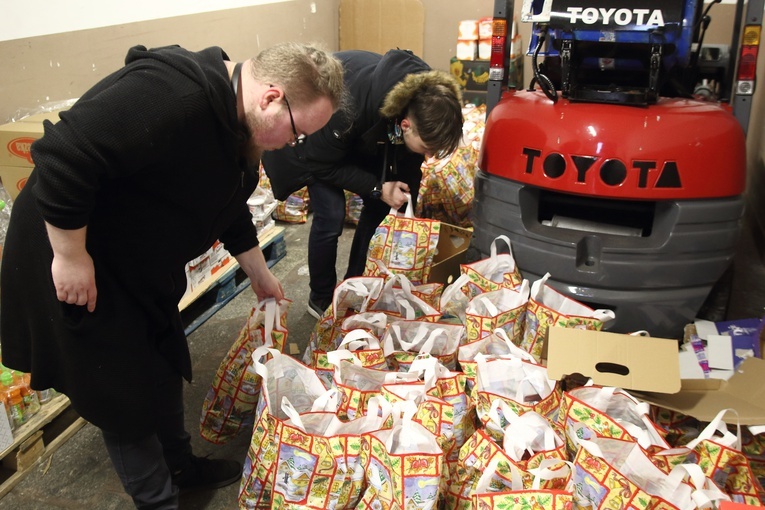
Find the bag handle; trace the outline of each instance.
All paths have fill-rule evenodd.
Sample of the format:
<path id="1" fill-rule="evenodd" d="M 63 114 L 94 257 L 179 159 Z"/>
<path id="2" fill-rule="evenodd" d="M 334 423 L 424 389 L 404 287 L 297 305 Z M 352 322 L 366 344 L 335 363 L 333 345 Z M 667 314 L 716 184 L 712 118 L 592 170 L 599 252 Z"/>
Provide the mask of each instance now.
<path id="1" fill-rule="evenodd" d="M 407 202 L 407 206 L 403 215 L 404 218 L 414 218 L 414 212 L 411 198 L 411 194 L 407 193 L 404 193 Z M 391 207 L 389 214 L 396 216 L 400 216 L 398 209 Z"/>
<path id="2" fill-rule="evenodd" d="M 376 349 L 380 348 L 378 339 L 374 335 L 363 329 L 354 329 L 344 335 L 343 339 L 338 346 L 338 350 L 348 345 L 349 350 L 370 349 Z"/>
<path id="3" fill-rule="evenodd" d="M 713 481 L 706 476 L 700 466 L 696 464 L 680 464 L 675 466 L 665 478 L 662 483 L 662 487 L 661 492 L 668 494 L 674 494 L 679 488 L 681 483 L 687 479 L 689 480 L 691 487 L 690 498 L 693 505 L 688 508 L 714 508 L 712 502 L 727 501 L 731 501 L 730 496 L 717 487 Z"/>
<path id="4" fill-rule="evenodd" d="M 500 328 L 496 328 L 493 332 L 493 334 L 503 340 L 507 346 L 509 351 L 512 356 L 537 364 L 540 362 L 529 352 L 515 345 L 509 337 L 504 329 Z"/>
<path id="5" fill-rule="evenodd" d="M 529 469 L 529 473 L 533 474 L 532 490 L 540 490 L 541 482 L 565 477 L 569 477 L 565 490 L 567 492 L 573 492 L 574 483 L 573 474 L 575 471 L 575 467 L 573 463 L 567 460 L 551 458 L 545 458 L 540 461 L 539 465 L 535 468 Z M 551 466 L 558 466 L 562 464 L 568 468 L 567 472 L 562 471 L 566 468 L 562 467 L 553 470 Z"/>
<path id="6" fill-rule="evenodd" d="M 731 408 L 721 410 L 709 424 L 701 431 L 697 437 L 686 445 L 688 448 L 693 449 L 703 440 L 712 440 L 717 443 L 741 452 L 741 429 L 737 411 Z M 736 415 L 737 425 L 737 434 L 734 434 L 728 430 L 723 418 L 727 412 L 731 412 Z M 713 437 L 715 432 L 719 432 L 721 436 Z"/>
<path id="7" fill-rule="evenodd" d="M 489 490 L 492 477 L 495 475 L 500 461 L 500 455 L 494 455 L 483 471 L 474 488 L 473 494 L 484 494 L 492 491 Z M 510 468 L 511 474 L 511 490 L 514 491 L 523 490 L 524 488 L 522 476 L 520 470 L 512 463 L 507 463 Z"/>

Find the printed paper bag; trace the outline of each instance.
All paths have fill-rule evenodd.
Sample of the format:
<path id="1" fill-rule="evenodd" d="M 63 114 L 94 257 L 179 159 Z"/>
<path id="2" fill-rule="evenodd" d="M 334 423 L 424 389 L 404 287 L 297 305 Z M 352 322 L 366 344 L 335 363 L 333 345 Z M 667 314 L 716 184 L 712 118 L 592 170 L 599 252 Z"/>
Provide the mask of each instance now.
<path id="1" fill-rule="evenodd" d="M 727 412 L 736 413 L 731 409 L 723 409 L 716 416 L 699 434 L 697 438 L 689 442 L 686 446 L 656 453 L 652 458 L 655 464 L 667 472 L 677 464 L 698 464 L 705 475 L 710 478 L 731 497 L 732 501 L 760 507 L 765 497 L 765 492 L 752 470 L 748 460 L 741 450 L 741 438 L 740 427 L 737 423 L 735 434 L 730 431 L 723 419 Z"/>
<path id="2" fill-rule="evenodd" d="M 408 371 L 414 359 L 423 354 L 428 354 L 435 358 L 449 369 L 456 369 L 456 362 L 457 350 L 465 334 L 465 327 L 460 325 L 436 323 L 417 321 L 397 320 L 390 323 L 383 337 L 382 344 L 383 352 L 392 370 L 403 372 Z"/>
<path id="3" fill-rule="evenodd" d="M 366 276 L 380 276 L 380 270 L 375 261 L 379 260 L 393 273 L 405 275 L 415 285 L 427 283 L 439 238 L 441 222 L 436 220 L 419 218 L 414 217 L 411 199 L 408 195 L 408 203 L 405 214 L 400 216 L 397 210 L 392 209 L 377 228 L 369 244 L 368 259 L 364 274 Z"/>
<path id="4" fill-rule="evenodd" d="M 561 462 L 552 460 L 541 467 L 534 470 L 535 478 L 530 488 L 515 489 L 519 486 L 518 478 L 514 476 L 513 489 L 496 491 L 497 487 L 492 485 L 492 475 L 496 472 L 499 461 L 495 459 L 483 473 L 472 495 L 472 508 L 484 510 L 498 509 L 570 510 L 574 507 L 573 496 L 572 469 L 569 462 Z M 542 487 L 542 480 L 561 479 L 564 489 L 546 489 Z"/>
<path id="5" fill-rule="evenodd" d="M 337 414 L 342 420 L 351 420 L 358 416 L 366 413 L 368 402 L 374 397 L 381 395 L 382 385 L 387 384 L 417 380 L 417 374 L 411 374 L 365 368 L 360 365 L 360 361 L 351 354 L 345 354 L 335 351 L 329 354 L 329 361 L 334 367 L 333 384 L 340 392 Z"/>
<path id="6" fill-rule="evenodd" d="M 478 149 L 469 144 L 458 148 L 449 156 L 439 160 L 425 161 L 422 166 L 422 175 L 419 198 L 417 204 L 417 215 L 421 217 L 438 219 L 467 229 L 472 226 L 470 215 L 474 194 L 474 183 L 475 167 L 478 155 Z"/>
<path id="7" fill-rule="evenodd" d="M 519 290 L 523 280 L 512 253 L 512 249 L 509 237 L 500 234 L 492 243 L 489 257 L 469 264 L 461 264 L 461 273 L 467 275 L 469 279 L 468 287 L 471 298 L 485 292 L 497 291 L 502 288 Z M 497 244 L 501 240 L 507 247 L 507 253 L 498 253 Z"/>
<path id="8" fill-rule="evenodd" d="M 562 462 L 566 460 L 565 443 L 555 432 L 550 424 L 540 415 L 532 411 L 519 416 L 515 415 L 511 425 L 505 429 L 503 441 L 499 443 L 489 435 L 485 429 L 478 429 L 460 451 L 457 466 L 451 476 L 447 501 L 452 508 L 470 508 L 471 497 L 478 489 L 479 480 L 494 462 L 495 467 L 490 482 L 494 489 L 500 491 L 531 489 L 534 482 L 533 472 L 547 460 Z M 562 488 L 564 482 L 558 479 L 543 481 L 541 488 L 552 489 Z"/>
<path id="9" fill-rule="evenodd" d="M 436 437 L 439 446 L 447 457 L 455 448 L 454 425 L 454 406 L 437 396 L 429 395 L 426 391 L 426 383 L 418 381 L 401 383 L 383 384 L 381 391 L 382 397 L 395 406 L 400 406 L 409 401 L 416 404 L 417 410 L 412 419 L 421 425 Z"/>
<path id="10" fill-rule="evenodd" d="M 477 365 L 476 357 L 480 354 L 490 357 L 511 358 L 517 358 L 534 363 L 538 363 L 531 354 L 512 343 L 505 330 L 498 328 L 489 335 L 463 345 L 458 348 L 458 363 L 459 367 L 464 373 L 467 380 L 467 386 L 468 392 L 471 392 L 475 384 Z"/>
<path id="11" fill-rule="evenodd" d="M 604 309 L 594 310 L 556 291 L 545 283 L 551 274 L 547 273 L 544 277 L 533 284 L 527 306 L 525 327 L 523 337 L 520 346 L 531 353 L 537 358 L 540 358 L 543 348 L 543 344 L 547 338 L 549 327 L 554 326 L 593 330 L 601 330 L 605 324 L 614 319 L 615 315 L 613 311 Z"/>
<path id="12" fill-rule="evenodd" d="M 331 508 L 336 510 L 355 508 L 364 488 L 364 469 L 362 455 L 362 435 L 382 428 L 390 415 L 390 406 L 382 399 L 371 399 L 367 414 L 349 422 L 343 422 L 334 413 L 326 412 L 297 413 L 289 403 L 287 397 L 283 397 L 282 409 L 290 418 L 283 423 L 277 438 L 278 446 L 275 479 L 272 501 L 272 508 L 295 510 L 306 508 L 320 510 Z"/>
<path id="13" fill-rule="evenodd" d="M 260 301 L 254 308 L 236 340 L 218 368 L 205 398 L 200 419 L 200 433 L 203 438 L 213 443 L 222 444 L 239 434 L 243 430 L 251 431 L 262 379 L 248 368 L 252 366 L 252 354 L 258 346 L 269 346 L 283 353 L 287 339 L 286 316 L 292 301 L 283 300 L 278 303 L 273 298 Z"/>
<path id="14" fill-rule="evenodd" d="M 569 454 L 573 455 L 576 450 L 577 440 L 590 439 L 596 436 L 621 439 L 638 442 L 644 449 L 662 450 L 669 448 L 660 428 L 655 425 L 649 417 L 650 407 L 646 402 L 640 402 L 625 391 L 617 388 L 591 385 L 580 387 L 564 392 L 558 416 L 558 424 L 565 432 Z"/>
<path id="15" fill-rule="evenodd" d="M 402 274 L 391 275 L 386 280 L 385 285 L 378 298 L 370 307 L 370 311 L 386 313 L 390 317 L 397 317 L 409 320 L 418 320 L 434 322 L 440 318 L 440 312 L 424 300 L 414 294 L 412 283 Z"/>
<path id="16" fill-rule="evenodd" d="M 355 356 L 361 367 L 387 371 L 388 367 L 383 351 L 377 338 L 365 330 L 359 329 L 345 332 L 337 350 L 328 353 L 323 351 L 314 351 L 314 360 L 312 364 L 327 387 L 331 387 L 334 371 L 334 366 L 329 360 L 330 354 L 336 358 L 340 356 L 345 360 Z"/>
<path id="17" fill-rule="evenodd" d="M 349 331 L 361 329 L 367 331 L 379 340 L 381 340 L 387 326 L 389 316 L 383 312 L 373 312 L 362 312 L 349 316 L 342 322 L 341 329 L 343 336 Z"/>
<path id="18" fill-rule="evenodd" d="M 573 479 L 575 503 L 578 507 L 607 508 L 665 509 L 670 510 L 705 508 L 713 508 L 712 502 L 728 498 L 695 467 L 689 465 L 679 469 L 669 476 L 654 465 L 640 446 L 633 441 L 610 438 L 597 437 L 590 440 L 580 440 L 574 462 L 575 467 Z M 692 485 L 686 482 L 686 478 L 692 481 Z"/>
<path id="19" fill-rule="evenodd" d="M 528 281 L 524 280 L 521 288 L 517 291 L 505 288 L 480 294 L 473 298 L 469 303 L 465 311 L 467 336 L 467 342 L 472 342 L 490 334 L 498 328 L 504 329 L 514 344 L 519 345 L 523 334 L 527 304 L 529 299 L 529 286 Z"/>
<path id="20" fill-rule="evenodd" d="M 548 378 L 546 367 L 523 361 L 517 358 L 506 359 L 502 358 L 488 358 L 480 354 L 477 358 L 477 377 L 473 395 L 477 398 L 476 409 L 479 420 L 485 425 L 488 433 L 498 441 L 502 440 L 504 428 L 510 422 L 499 412 L 500 422 L 499 427 L 491 422 L 489 413 L 494 400 L 502 399 L 517 416 L 529 411 L 534 411 L 545 417 L 551 423 L 556 423 L 562 395 L 562 391 L 558 382 Z"/>
<path id="21" fill-rule="evenodd" d="M 454 322 L 464 324 L 466 323 L 466 316 L 465 312 L 470 300 L 468 285 L 469 280 L 468 275 L 461 275 L 443 290 L 440 300 L 439 309 L 441 313 L 441 321 Z"/>
<path id="22" fill-rule="evenodd" d="M 336 413 L 338 390 L 334 389 L 327 390 L 313 369 L 278 351 L 261 346 L 252 354 L 254 371 L 262 378 L 261 396 L 256 411 L 256 418 L 252 436 L 244 464 L 238 499 L 240 508 L 253 509 L 270 509 L 276 469 L 276 462 L 281 431 L 284 423 L 289 417 L 276 402 L 281 403 L 283 397 L 287 397 L 298 413 L 327 411 Z M 272 357 L 264 363 L 261 361 L 268 353 Z"/>
<path id="23" fill-rule="evenodd" d="M 353 277 L 342 281 L 334 290 L 332 302 L 314 328 L 310 335 L 308 345 L 303 358 L 304 362 L 309 365 L 314 362 L 314 351 L 320 351 L 326 352 L 337 349 L 340 339 L 343 321 L 348 317 L 358 313 L 365 312 L 379 297 L 385 284 L 384 277 Z"/>
<path id="24" fill-rule="evenodd" d="M 368 442 L 363 451 L 366 456 L 365 466 L 367 486 L 357 508 L 361 510 L 422 508 L 427 509 L 435 509 L 440 498 L 444 455 L 434 436 L 412 418 L 416 412 L 416 406 L 409 402 L 401 419 L 395 419 L 391 429 L 376 431 L 363 436 Z"/>

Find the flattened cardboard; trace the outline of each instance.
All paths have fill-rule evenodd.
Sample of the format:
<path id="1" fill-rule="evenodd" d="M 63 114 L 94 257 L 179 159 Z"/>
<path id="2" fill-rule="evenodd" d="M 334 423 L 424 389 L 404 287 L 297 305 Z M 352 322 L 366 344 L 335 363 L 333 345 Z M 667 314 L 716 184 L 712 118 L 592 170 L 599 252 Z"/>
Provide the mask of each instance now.
<path id="1" fill-rule="evenodd" d="M 439 240 L 428 280 L 428 283 L 442 283 L 446 285 L 450 283 L 460 275 L 460 264 L 465 262 L 465 255 L 470 243 L 472 236 L 472 231 L 461 227 L 442 222 L 439 236 Z"/>
<path id="2" fill-rule="evenodd" d="M 424 45 L 424 10 L 421 0 L 341 0 L 339 7 L 339 50 L 367 50 L 382 54 L 396 48 L 411 50 L 416 55 L 422 58 Z"/>
<path id="3" fill-rule="evenodd" d="M 680 390 L 680 383 L 677 341 L 660 338 L 646 337 L 639 337 L 622 334 L 557 327 L 550 327 L 548 339 L 547 366 L 548 377 L 562 380 L 566 375 L 579 374 L 592 378 L 594 384 L 647 391 L 668 392 L 672 393 Z"/>
<path id="4" fill-rule="evenodd" d="M 669 394 L 642 392 L 632 392 L 636 397 L 656 405 L 692 416 L 702 421 L 711 421 L 720 410 L 729 408 L 735 410 L 741 425 L 765 425 L 765 360 L 752 357 L 744 360 L 729 380 L 717 379 L 683 380 L 680 393 Z"/>
<path id="5" fill-rule="evenodd" d="M 566 375 L 578 373 L 592 378 L 596 384 L 624 388 L 637 398 L 655 405 L 680 412 L 704 421 L 711 421 L 723 409 L 735 409 L 741 425 L 765 425 L 765 360 L 753 357 L 744 360 L 730 379 L 680 379 L 677 341 L 658 338 L 632 336 L 612 333 L 551 327 L 549 331 L 547 368 L 549 378 L 561 379 Z M 601 361 L 629 367 L 629 375 L 623 375 L 599 372 L 596 368 Z"/>

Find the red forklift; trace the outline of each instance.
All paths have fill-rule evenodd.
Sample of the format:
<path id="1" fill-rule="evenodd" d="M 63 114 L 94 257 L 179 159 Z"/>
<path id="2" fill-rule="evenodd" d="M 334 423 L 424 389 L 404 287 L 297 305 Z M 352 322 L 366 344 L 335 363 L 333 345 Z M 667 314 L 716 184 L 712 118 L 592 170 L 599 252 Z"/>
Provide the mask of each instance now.
<path id="1" fill-rule="evenodd" d="M 705 4 L 700 0 L 634 0 L 628 3 L 599 0 L 524 0 L 519 21 L 532 24 L 529 52 L 533 77 L 527 87 L 507 85 L 510 31 L 513 20 L 514 1 L 495 0 L 486 123 L 475 184 L 473 258 L 488 257 L 494 238 L 504 234 L 511 238 L 513 254 L 523 277 L 533 282 L 550 273 L 546 284 L 588 306 L 614 310 L 617 318 L 608 325 L 609 331 L 626 333 L 645 329 L 654 337 L 682 338 L 684 326 L 699 316 L 722 321 L 732 277 L 732 264 L 743 218 L 746 181 L 746 136 L 753 92 L 764 0 L 737 3 L 731 45 L 705 45 L 704 36 L 720 0 Z"/>

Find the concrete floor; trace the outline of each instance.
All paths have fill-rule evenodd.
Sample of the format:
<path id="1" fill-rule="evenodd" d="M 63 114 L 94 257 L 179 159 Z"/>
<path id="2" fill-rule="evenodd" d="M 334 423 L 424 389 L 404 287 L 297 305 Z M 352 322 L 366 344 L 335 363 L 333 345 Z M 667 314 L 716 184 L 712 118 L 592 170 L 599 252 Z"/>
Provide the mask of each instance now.
<path id="1" fill-rule="evenodd" d="M 0 507 L 17 510 L 64 509 L 128 510 L 133 507 L 129 498 L 125 495 L 108 459 L 100 436 L 94 426 L 86 425 L 68 441 L 47 461 L 38 466 L 7 495 L 0 502 Z M 188 337 L 194 364 L 194 382 L 186 387 L 187 428 L 190 432 L 195 453 L 220 458 L 244 459 L 249 437 L 242 436 L 224 446 L 216 446 L 206 442 L 197 434 L 199 414 L 204 397 L 217 367 L 248 316 L 254 301 L 252 291 L 247 288 Z M 308 277 L 306 251 L 310 219 L 308 224 L 287 226 L 285 233 L 288 254 L 271 269 L 281 279 L 288 297 L 294 301 L 288 317 L 291 341 L 298 343 L 301 353 L 316 321 L 305 311 L 308 292 Z M 736 263 L 736 269 L 728 319 L 761 317 L 765 308 L 765 267 L 747 227 L 745 229 Z M 203 509 L 212 510 L 236 508 L 238 483 L 228 487 L 207 493 L 198 493 L 182 498 L 181 508 L 189 510 Z M 343 276 L 353 231 L 350 227 L 342 237 L 337 272 Z"/>

